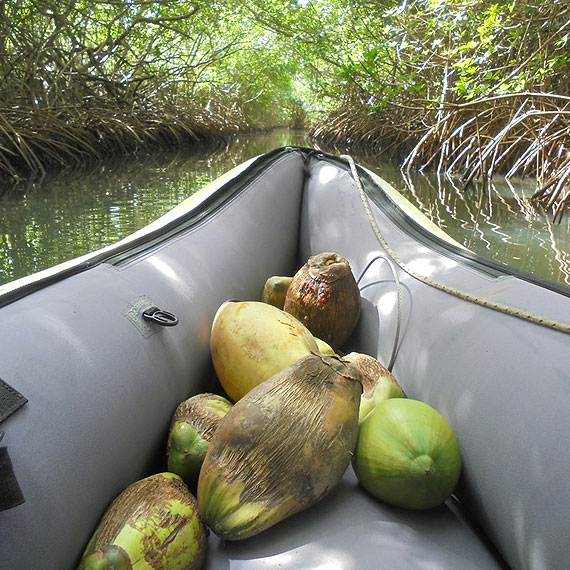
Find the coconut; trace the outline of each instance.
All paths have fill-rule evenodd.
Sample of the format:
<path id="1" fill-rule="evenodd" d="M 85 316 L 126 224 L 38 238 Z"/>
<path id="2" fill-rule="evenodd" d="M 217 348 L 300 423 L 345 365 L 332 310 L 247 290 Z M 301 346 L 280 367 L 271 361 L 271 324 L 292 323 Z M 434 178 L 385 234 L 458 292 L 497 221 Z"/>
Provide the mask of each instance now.
<path id="1" fill-rule="evenodd" d="M 86 548 L 77 570 L 102 570 L 112 568 L 119 570 L 129 570 L 140 567 L 159 570 L 199 570 L 204 563 L 206 551 L 206 530 L 199 516 L 196 500 L 178 475 L 166 472 L 156 474 L 131 484 L 108 507 Z"/>
<path id="2" fill-rule="evenodd" d="M 315 341 L 317 345 L 318 349 L 321 354 L 333 355 L 337 354 L 336 353 L 330 345 L 321 339 L 315 337 Z"/>
<path id="3" fill-rule="evenodd" d="M 172 418 L 167 445 L 167 456 L 168 470 L 179 475 L 188 485 L 195 487 L 201 466 L 212 437 L 221 419 L 228 412 L 232 405 L 227 399 L 219 395 L 210 393 L 202 393 L 187 399 L 178 406 Z"/>
<path id="4" fill-rule="evenodd" d="M 347 259 L 335 252 L 324 252 L 311 257 L 294 276 L 288 288 L 283 309 L 294 316 L 308 328 L 314 336 L 323 340 L 335 350 L 341 346 L 351 334 L 359 318 L 361 299 L 359 290 Z"/>
<path id="5" fill-rule="evenodd" d="M 257 534 L 321 500 L 339 481 L 350 462 L 356 441 L 358 426 L 358 407 L 361 393 L 360 374 L 356 368 L 335 356 L 310 354 L 289 366 L 252 390 L 233 406 L 220 423 L 213 437 L 199 476 L 197 498 L 203 521 L 221 538 L 227 540 L 243 539 Z"/>
<path id="6" fill-rule="evenodd" d="M 264 285 L 261 301 L 270 304 L 280 309 L 283 309 L 286 294 L 289 286 L 292 280 L 292 277 L 282 276 L 273 276 L 268 278 Z"/>
<path id="7" fill-rule="evenodd" d="M 360 483 L 374 496 L 390 504 L 410 509 L 427 509 L 440 505 L 453 493 L 460 475 L 461 459 L 457 439 L 450 425 L 439 412 L 424 402 L 405 398 L 395 398 L 381 401 L 361 424 L 353 462 L 354 471 Z"/>
<path id="8" fill-rule="evenodd" d="M 225 392 L 233 401 L 237 401 L 251 389 L 302 357 L 319 350 L 314 338 L 307 328 L 291 315 L 271 305 L 256 301 L 227 301 L 220 306 L 214 318 L 210 341 L 211 355 L 216 373 Z"/>
<path id="9" fill-rule="evenodd" d="M 355 352 L 351 352 L 342 358 L 353 364 L 358 368 L 362 375 L 363 381 L 363 391 L 361 399 L 359 414 L 359 422 L 362 422 L 365 418 L 376 405 L 382 401 L 389 398 L 400 398 L 405 397 L 404 391 L 396 379 L 386 367 L 373 357 L 366 354 Z"/>

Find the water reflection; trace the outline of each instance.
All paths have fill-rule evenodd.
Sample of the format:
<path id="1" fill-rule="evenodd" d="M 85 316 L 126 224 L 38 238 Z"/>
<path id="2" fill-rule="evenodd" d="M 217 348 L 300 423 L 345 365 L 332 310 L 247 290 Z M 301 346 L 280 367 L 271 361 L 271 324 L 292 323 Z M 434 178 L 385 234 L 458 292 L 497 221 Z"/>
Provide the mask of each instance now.
<path id="1" fill-rule="evenodd" d="M 85 172 L 65 172 L 37 184 L 5 192 L 0 198 L 0 284 L 113 243 L 151 222 L 210 181 L 250 157 L 287 145 L 311 146 L 303 133 L 283 129 L 271 133 L 239 137 L 228 149 L 213 149 L 204 153 L 181 151 L 149 157 L 112 161 Z M 570 284 L 570 218 L 566 214 L 560 223 L 552 224 L 549 217 L 531 207 L 526 199 L 535 189 L 531 181 L 510 184 L 497 182 L 489 189 L 475 187 L 465 192 L 447 178 L 415 174 L 404 178 L 396 164 L 375 161 L 355 154 L 355 159 L 388 180 L 428 217 L 459 242 L 479 254 L 563 283 Z"/>
<path id="2" fill-rule="evenodd" d="M 212 180 L 241 162 L 277 147 L 293 144 L 301 145 L 305 143 L 304 133 L 284 130 L 268 134 L 237 138 L 229 149 L 213 149 L 205 154 L 186 149 L 158 155 L 110 161 L 84 172 L 64 172 L 23 188 L 15 187 L 4 193 L 0 199 L 0 284 L 32 273 L 113 243 L 148 224 Z"/>
<path id="3" fill-rule="evenodd" d="M 472 251 L 485 257 L 570 286 L 570 256 L 568 252 L 570 241 L 570 216 L 566 213 L 559 223 L 552 224 L 550 215 L 533 207 L 527 200 L 536 188 L 532 180 L 507 181 L 497 178 L 490 186 L 478 185 L 463 191 L 451 178 L 415 173 L 403 175 L 396 164 L 377 164 L 362 156 L 358 161 L 367 166 L 389 182 L 430 219 L 457 241 Z"/>

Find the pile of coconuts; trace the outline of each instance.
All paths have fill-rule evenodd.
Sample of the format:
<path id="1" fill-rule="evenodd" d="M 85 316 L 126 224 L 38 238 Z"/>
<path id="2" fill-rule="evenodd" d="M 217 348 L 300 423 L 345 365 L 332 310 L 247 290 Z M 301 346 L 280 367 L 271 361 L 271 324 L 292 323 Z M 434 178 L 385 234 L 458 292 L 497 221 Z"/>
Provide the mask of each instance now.
<path id="1" fill-rule="evenodd" d="M 294 276 L 269 276 L 258 301 L 225 301 L 218 309 L 212 325 L 210 343 L 212 362 L 224 394 L 202 393 L 181 402 L 172 417 L 166 449 L 168 470 L 131 484 L 111 503 L 86 547 L 78 570 L 132 570 L 136 559 L 138 568 L 199 570 L 205 562 L 208 528 L 223 540 L 247 539 L 318 502 L 335 487 L 351 463 L 360 484 L 374 497 L 407 509 L 428 509 L 443 503 L 453 492 L 460 476 L 461 462 L 458 443 L 451 427 L 435 409 L 420 401 L 407 398 L 394 376 L 375 358 L 358 352 L 342 353 L 341 348 L 356 327 L 360 312 L 361 295 L 347 259 L 336 253 L 326 252 L 310 257 Z"/>

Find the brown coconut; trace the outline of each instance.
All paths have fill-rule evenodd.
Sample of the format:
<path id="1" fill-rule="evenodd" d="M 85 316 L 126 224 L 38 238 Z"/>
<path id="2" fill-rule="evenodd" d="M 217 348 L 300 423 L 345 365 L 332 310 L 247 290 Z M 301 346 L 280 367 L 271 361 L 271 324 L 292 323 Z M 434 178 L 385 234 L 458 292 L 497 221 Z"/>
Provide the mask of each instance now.
<path id="1" fill-rule="evenodd" d="M 294 276 L 288 288 L 283 310 L 294 316 L 308 328 L 314 336 L 320 338 L 336 350 L 345 342 L 352 332 L 359 318 L 361 301 L 360 292 L 347 258 L 333 252 L 323 252 L 309 258 L 307 262 Z"/>

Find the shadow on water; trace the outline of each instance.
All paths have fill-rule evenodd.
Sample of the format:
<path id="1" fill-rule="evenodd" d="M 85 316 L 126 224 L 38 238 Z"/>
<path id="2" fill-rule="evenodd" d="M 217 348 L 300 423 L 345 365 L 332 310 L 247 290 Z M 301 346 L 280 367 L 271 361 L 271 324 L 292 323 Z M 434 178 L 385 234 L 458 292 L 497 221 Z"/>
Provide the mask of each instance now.
<path id="1" fill-rule="evenodd" d="M 237 136 L 229 146 L 203 149 L 180 149 L 170 152 L 112 160 L 80 171 L 65 170 L 35 183 L 25 182 L 0 192 L 0 284 L 38 271 L 113 243 L 151 222 L 213 179 L 247 159 L 275 148 L 289 145 L 312 146 L 303 131 L 277 129 L 272 132 Z M 462 244 L 479 254 L 535 273 L 541 276 L 570 285 L 570 216 L 566 215 L 559 224 L 551 224 L 549 216 L 531 207 L 526 199 L 535 187 L 531 183 L 509 184 L 497 182 L 488 189 L 475 188 L 463 193 L 448 179 L 416 174 L 404 180 L 397 164 L 354 155 L 355 159 L 381 176 L 393 185 L 429 218 Z"/>

